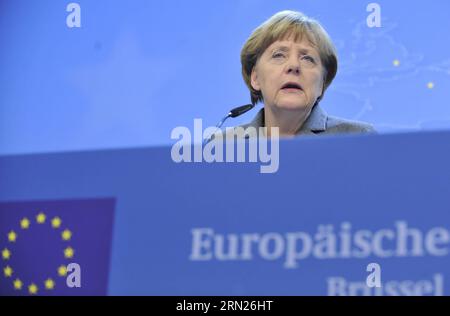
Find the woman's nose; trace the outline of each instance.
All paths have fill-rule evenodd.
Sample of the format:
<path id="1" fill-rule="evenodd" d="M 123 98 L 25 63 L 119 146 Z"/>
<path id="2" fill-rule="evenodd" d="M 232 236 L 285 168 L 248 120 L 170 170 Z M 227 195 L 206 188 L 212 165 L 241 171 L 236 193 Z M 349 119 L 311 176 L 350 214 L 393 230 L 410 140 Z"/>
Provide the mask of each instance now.
<path id="1" fill-rule="evenodd" d="M 287 69 L 287 73 L 289 74 L 293 73 L 298 75 L 300 72 L 300 64 L 298 60 L 299 59 L 293 59 L 289 61 Z"/>

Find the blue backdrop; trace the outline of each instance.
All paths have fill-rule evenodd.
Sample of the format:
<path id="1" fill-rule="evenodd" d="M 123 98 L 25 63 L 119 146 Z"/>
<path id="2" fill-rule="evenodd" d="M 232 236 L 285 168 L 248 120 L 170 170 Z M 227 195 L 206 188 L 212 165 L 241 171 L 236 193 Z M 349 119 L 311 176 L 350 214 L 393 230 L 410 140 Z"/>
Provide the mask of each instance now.
<path id="1" fill-rule="evenodd" d="M 300 10 L 322 22 L 337 46 L 340 65 L 337 77 L 321 103 L 330 114 L 372 122 L 380 132 L 450 128 L 450 108 L 446 100 L 450 86 L 449 42 L 445 38 L 450 25 L 447 15 L 450 3 L 444 0 L 420 1 L 380 1 L 382 22 L 381 28 L 368 28 L 366 22 L 368 1 L 294 0 L 232 0 L 228 1 L 182 0 L 160 1 L 135 0 L 129 1 L 83 0 L 75 1 L 81 6 L 81 28 L 69 28 L 66 24 L 66 7 L 71 1 L 53 0 L 0 0 L 0 154 L 40 152 L 171 144 L 170 131 L 178 125 L 192 127 L 193 118 L 204 118 L 204 125 L 213 125 L 232 107 L 247 103 L 249 95 L 241 77 L 239 55 L 241 47 L 253 29 L 275 12 L 286 9 Z M 232 125 L 251 120 L 255 110 L 227 124 Z"/>

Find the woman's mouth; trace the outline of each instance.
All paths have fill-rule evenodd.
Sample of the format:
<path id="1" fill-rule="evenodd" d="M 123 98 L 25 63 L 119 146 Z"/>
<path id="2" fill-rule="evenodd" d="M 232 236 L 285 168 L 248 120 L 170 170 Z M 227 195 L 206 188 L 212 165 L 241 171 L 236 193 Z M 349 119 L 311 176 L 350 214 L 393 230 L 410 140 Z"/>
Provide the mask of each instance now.
<path id="1" fill-rule="evenodd" d="M 281 90 L 290 93 L 297 93 L 302 91 L 302 89 L 300 85 L 296 83 L 292 82 L 287 82 L 289 83 L 285 83 L 281 88 Z"/>

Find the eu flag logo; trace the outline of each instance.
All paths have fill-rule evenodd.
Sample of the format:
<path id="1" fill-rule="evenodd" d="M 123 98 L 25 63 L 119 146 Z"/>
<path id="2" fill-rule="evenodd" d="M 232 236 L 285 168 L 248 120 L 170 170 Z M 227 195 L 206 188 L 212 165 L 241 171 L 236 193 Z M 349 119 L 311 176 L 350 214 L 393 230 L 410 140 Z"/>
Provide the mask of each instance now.
<path id="1" fill-rule="evenodd" d="M 86 200 L 70 200 L 15 202 L 0 203 L 0 295 L 106 295 L 107 291 L 113 219 L 115 199 L 88 199 Z"/>

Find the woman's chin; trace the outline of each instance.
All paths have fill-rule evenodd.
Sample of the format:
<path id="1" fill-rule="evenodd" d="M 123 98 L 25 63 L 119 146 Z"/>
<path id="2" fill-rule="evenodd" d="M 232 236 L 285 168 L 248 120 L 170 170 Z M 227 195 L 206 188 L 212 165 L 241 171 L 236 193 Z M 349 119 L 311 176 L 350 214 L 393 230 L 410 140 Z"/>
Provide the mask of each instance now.
<path id="1" fill-rule="evenodd" d="M 283 102 L 276 105 L 275 106 L 276 108 L 280 110 L 297 111 L 303 111 L 308 109 L 309 108 L 308 105 L 307 105 L 303 103 L 293 102 Z"/>

